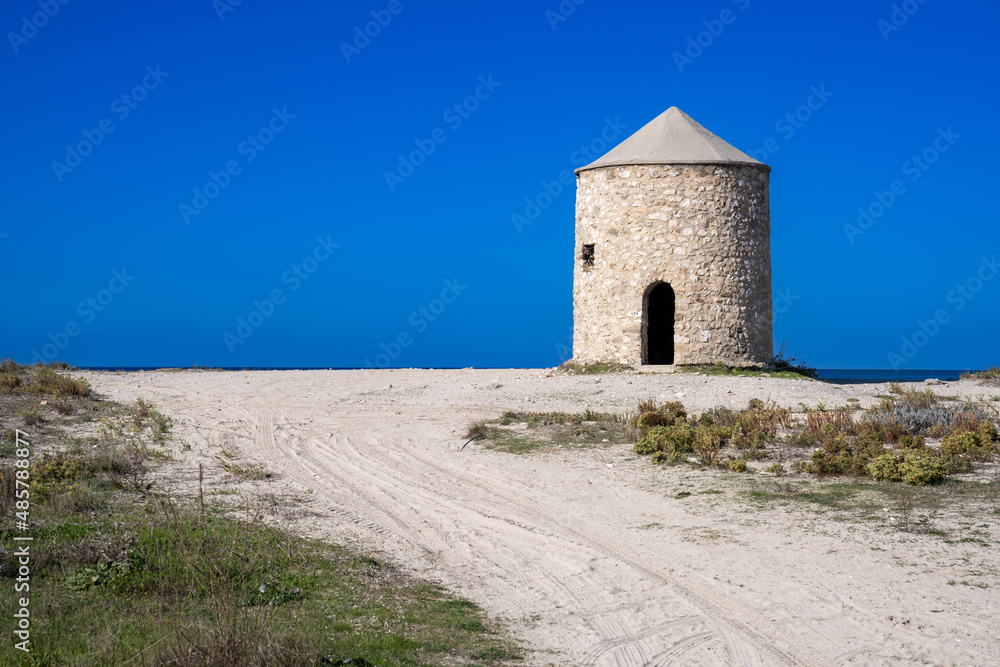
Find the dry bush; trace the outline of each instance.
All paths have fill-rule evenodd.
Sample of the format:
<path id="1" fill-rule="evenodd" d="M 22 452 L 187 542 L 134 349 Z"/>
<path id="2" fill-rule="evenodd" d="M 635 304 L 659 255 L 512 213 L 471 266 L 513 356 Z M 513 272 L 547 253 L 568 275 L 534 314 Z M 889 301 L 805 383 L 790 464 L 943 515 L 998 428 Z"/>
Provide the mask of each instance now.
<path id="1" fill-rule="evenodd" d="M 473 423 L 469 426 L 466 435 L 467 438 L 474 438 L 487 435 L 489 432 L 489 428 L 485 421 L 481 420 Z"/>
<path id="2" fill-rule="evenodd" d="M 857 434 L 858 430 L 852 415 L 853 410 L 849 408 L 844 407 L 831 410 L 809 412 L 806 416 L 806 429 L 810 431 L 815 435 L 819 436 L 821 432 L 822 427 L 827 424 L 833 424 L 837 431 L 853 435 Z"/>
<path id="3" fill-rule="evenodd" d="M 36 366 L 33 387 L 35 393 L 50 394 L 59 397 L 79 396 L 81 397 L 90 395 L 92 390 L 89 384 L 81 378 L 73 378 L 59 373 L 51 366 Z"/>

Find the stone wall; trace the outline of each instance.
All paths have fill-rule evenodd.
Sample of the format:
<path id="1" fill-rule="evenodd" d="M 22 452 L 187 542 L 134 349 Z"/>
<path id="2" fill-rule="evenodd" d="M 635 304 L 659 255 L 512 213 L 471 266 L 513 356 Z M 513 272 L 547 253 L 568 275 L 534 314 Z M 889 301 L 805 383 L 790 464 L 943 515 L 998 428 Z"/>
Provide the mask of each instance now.
<path id="1" fill-rule="evenodd" d="M 578 173 L 574 286 L 574 359 L 579 362 L 612 361 L 632 365 L 642 364 L 644 345 L 644 296 L 658 281 L 669 283 L 675 292 L 674 363 L 679 364 L 706 364 L 720 362 L 738 367 L 769 362 L 773 357 L 768 169 L 744 165 L 612 166 Z M 584 244 L 595 245 L 593 266 L 586 266 L 581 253 Z"/>

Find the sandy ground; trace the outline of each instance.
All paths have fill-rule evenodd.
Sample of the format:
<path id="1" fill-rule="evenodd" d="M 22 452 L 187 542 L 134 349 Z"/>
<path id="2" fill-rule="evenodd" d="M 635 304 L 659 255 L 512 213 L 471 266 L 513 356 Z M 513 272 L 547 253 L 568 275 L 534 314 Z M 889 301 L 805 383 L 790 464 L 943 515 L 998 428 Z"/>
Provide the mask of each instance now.
<path id="1" fill-rule="evenodd" d="M 869 406 L 885 385 L 842 386 L 769 378 L 720 378 L 677 374 L 546 377 L 548 370 L 457 370 L 85 373 L 98 391 L 117 401 L 146 397 L 175 419 L 175 447 L 181 495 L 197 487 L 197 462 L 206 463 L 210 491 L 273 493 L 296 503 L 295 531 L 372 550 L 479 603 L 494 616 L 507 620 L 531 650 L 526 665 L 1000 665 L 1000 559 L 994 546 L 946 544 L 939 536 L 901 533 L 888 525 L 830 520 L 798 505 L 749 503 L 738 475 L 650 465 L 623 445 L 516 457 L 470 445 L 460 451 L 470 421 L 497 417 L 504 409 L 630 411 L 641 398 L 680 400 L 694 413 L 719 404 L 744 407 L 749 397 L 770 398 L 784 405 L 843 405 L 850 396 Z M 261 463 L 276 476 L 268 481 L 237 484 L 221 471 L 222 449 L 242 463 Z M 934 387 L 941 394 L 974 395 L 991 393 L 971 382 Z M 694 495 L 680 500 L 675 495 L 686 488 Z"/>

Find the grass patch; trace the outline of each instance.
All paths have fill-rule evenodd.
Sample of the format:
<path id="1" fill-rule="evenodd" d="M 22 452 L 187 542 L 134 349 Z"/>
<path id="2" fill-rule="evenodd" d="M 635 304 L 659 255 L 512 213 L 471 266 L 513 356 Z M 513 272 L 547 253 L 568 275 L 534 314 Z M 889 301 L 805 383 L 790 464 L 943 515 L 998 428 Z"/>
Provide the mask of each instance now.
<path id="1" fill-rule="evenodd" d="M 497 420 L 473 422 L 467 433 L 468 438 L 485 436 L 480 442 L 487 448 L 513 454 L 528 454 L 533 452 L 563 449 L 567 450 L 633 442 L 636 430 L 629 423 L 630 416 L 626 414 L 600 413 L 589 410 L 579 413 L 551 412 L 504 412 Z"/>
<path id="2" fill-rule="evenodd" d="M 829 483 L 818 486 L 808 485 L 802 483 L 760 482 L 754 482 L 750 483 L 750 489 L 747 493 L 748 497 L 754 500 L 763 502 L 776 501 L 803 502 L 836 509 L 850 509 L 855 507 L 858 494 L 868 492 L 872 487 L 868 484 L 852 482 L 844 483 Z"/>
<path id="3" fill-rule="evenodd" d="M 81 378 L 74 378 L 60 371 L 70 370 L 68 366 L 62 363 L 38 364 L 31 366 L 20 365 L 8 359 L 0 362 L 0 394 L 17 395 L 47 395 L 55 398 L 77 396 L 82 397 L 92 394 L 91 386 Z"/>
<path id="4" fill-rule="evenodd" d="M 516 658 L 517 650 L 473 603 L 454 598 L 441 588 L 408 578 L 384 563 L 257 524 L 218 517 L 202 517 L 168 508 L 159 514 L 136 521 L 116 512 L 102 522 L 64 524 L 37 535 L 32 547 L 37 559 L 32 576 L 32 656 L 43 664 L 88 665 L 92 664 L 211 665 L 261 665 L 369 664 L 394 665 L 459 664 L 496 664 Z M 5 580 L 16 576 L 15 558 L 6 552 L 0 563 Z M 0 606 L 1 613 L 13 614 L 13 596 L 6 596 Z"/>
<path id="5" fill-rule="evenodd" d="M 44 414 L 53 439 L 39 437 L 39 427 L 27 431 L 32 444 L 30 461 L 31 653 L 23 656 L 10 641 L 0 653 L 0 665 L 209 665 L 221 667 L 287 665 L 502 665 L 518 660 L 520 651 L 505 630 L 475 605 L 359 552 L 295 536 L 265 523 L 247 507 L 245 519 L 232 518 L 218 505 L 199 511 L 196 499 L 187 508 L 158 490 L 150 473 L 171 437 L 171 420 L 145 401 L 123 406 L 78 393 L 64 396 L 74 415 L 54 408 Z M 17 506 L 14 459 L 0 457 L 0 584 L 13 591 L 19 565 L 13 541 Z M 38 405 L 36 394 L 0 393 L 0 419 L 15 420 L 25 401 Z M 266 472 L 226 461 L 230 473 L 251 479 Z M 0 614 L 13 619 L 17 595 L 0 597 Z M 4 453 L 17 447 L 12 428 L 1 431 Z M 100 416 L 96 424 L 85 425 L 77 418 L 82 410 Z M 18 377 L 36 370 L 19 366 Z"/>
<path id="6" fill-rule="evenodd" d="M 557 370 L 570 375 L 589 375 L 627 372 L 636 370 L 632 367 L 627 365 L 615 363 L 591 363 L 583 364 L 572 361 L 568 361 L 560 365 Z"/>
<path id="7" fill-rule="evenodd" d="M 719 363 L 712 365 L 692 365 L 678 366 L 677 371 L 688 373 L 697 373 L 702 375 L 730 377 L 766 377 L 790 379 L 812 379 L 812 377 L 796 370 L 784 369 L 772 369 L 757 367 L 732 367 Z"/>

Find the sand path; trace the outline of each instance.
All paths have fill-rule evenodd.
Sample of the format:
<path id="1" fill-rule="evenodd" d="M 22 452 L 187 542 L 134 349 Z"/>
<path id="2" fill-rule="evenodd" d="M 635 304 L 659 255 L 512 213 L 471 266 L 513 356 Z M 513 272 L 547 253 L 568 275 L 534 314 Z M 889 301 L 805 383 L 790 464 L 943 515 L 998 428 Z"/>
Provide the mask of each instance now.
<path id="1" fill-rule="evenodd" d="M 696 411 L 721 403 L 743 406 L 751 395 L 781 402 L 836 405 L 855 395 L 866 405 L 883 387 L 846 387 L 774 379 L 701 377 L 686 375 L 544 377 L 545 370 L 356 371 L 88 373 L 97 390 L 119 401 L 145 396 L 177 421 L 175 441 L 193 445 L 180 465 L 197 469 L 197 460 L 214 463 L 214 448 L 226 446 L 277 474 L 277 491 L 306 499 L 309 515 L 295 526 L 297 531 L 374 548 L 423 576 L 431 577 L 511 622 L 532 649 L 528 665 L 757 665 L 998 664 L 1000 627 L 997 589 L 947 586 L 954 577 L 933 537 L 902 538 L 863 526 L 818 524 L 809 514 L 778 508 L 754 513 L 730 491 L 687 505 L 674 498 L 678 483 L 725 488 L 718 473 L 655 468 L 623 447 L 527 456 L 505 455 L 471 445 L 459 452 L 467 424 L 505 409 L 630 411 L 639 398 L 677 399 Z M 997 574 L 1000 558 L 979 548 L 976 564 Z M 216 463 L 212 482 L 225 483 Z M 955 384 L 941 391 L 964 391 Z"/>

